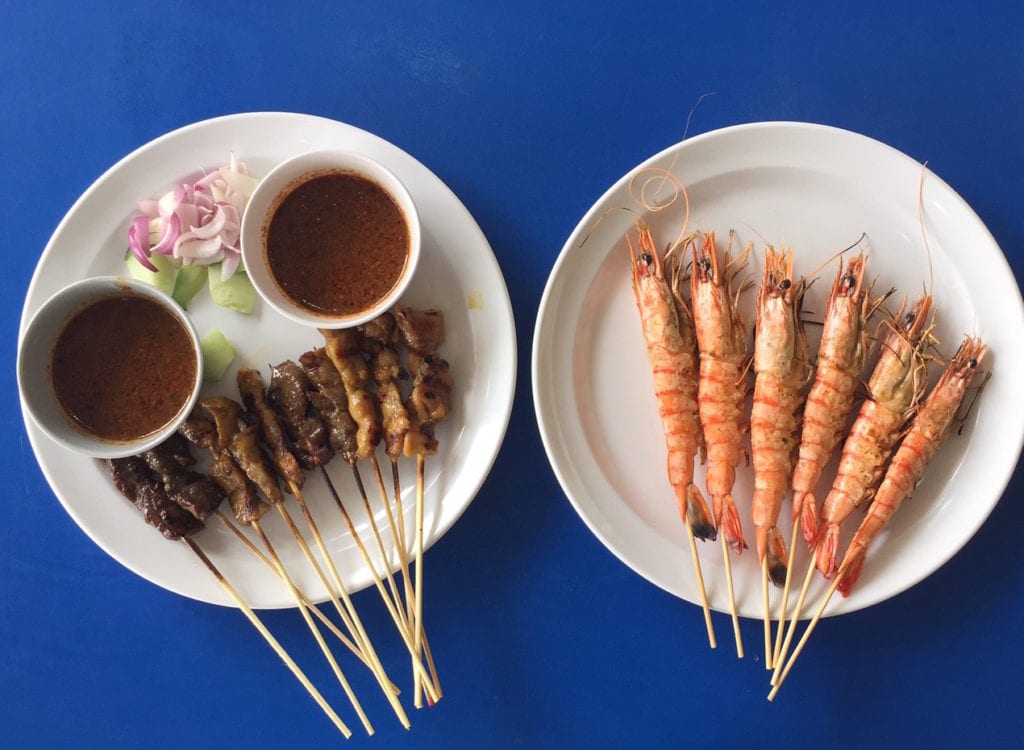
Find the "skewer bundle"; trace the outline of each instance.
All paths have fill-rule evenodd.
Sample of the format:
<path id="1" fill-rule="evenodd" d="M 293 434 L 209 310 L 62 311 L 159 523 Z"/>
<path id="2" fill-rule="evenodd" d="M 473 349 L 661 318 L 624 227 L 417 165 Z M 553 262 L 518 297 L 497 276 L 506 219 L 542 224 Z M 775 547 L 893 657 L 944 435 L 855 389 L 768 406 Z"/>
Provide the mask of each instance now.
<path id="1" fill-rule="evenodd" d="M 870 543 L 917 483 L 954 423 L 986 349 L 980 340 L 967 337 L 926 399 L 928 365 L 934 343 L 930 296 L 923 297 L 879 326 L 876 363 L 855 421 L 845 430 L 871 347 L 868 321 L 892 292 L 875 298 L 865 280 L 866 257 L 862 252 L 845 265 L 842 257 L 828 301 L 817 365 L 812 365 L 802 329 L 800 304 L 808 282 L 794 274 L 793 254 L 768 248 L 758 298 L 753 357 L 747 349 L 735 305 L 745 286 L 730 283 L 750 248 L 737 259 L 719 259 L 712 235 L 690 237 L 668 252 L 675 278 L 690 274 L 692 315 L 699 344 L 699 387 L 701 400 L 700 421 L 708 451 L 708 491 L 714 501 L 714 526 L 739 554 L 744 544 L 739 518 L 730 508 L 732 480 L 744 424 L 735 417 L 734 397 L 745 397 L 745 374 L 751 368 L 756 374 L 750 422 L 754 487 L 751 507 L 761 573 L 766 668 L 773 670 L 770 699 L 774 698 L 836 590 L 847 594 L 859 575 Z M 656 307 L 638 292 L 637 300 L 655 378 L 656 397 L 669 436 L 658 372 L 665 359 L 657 349 L 679 338 L 670 325 L 660 339 L 651 335 L 649 319 Z M 832 582 L 792 655 L 789 651 L 816 566 Z M 793 612 L 788 608 L 798 533 L 802 529 L 811 559 Z M 636 224 L 637 245 L 646 252 L 640 257 L 627 234 L 637 290 L 637 256 L 656 274 L 661 271 L 648 226 Z M 838 471 L 819 514 L 812 492 L 838 445 L 844 446 Z M 839 530 L 853 509 L 874 500 L 844 556 L 839 553 Z M 788 551 L 777 526 L 783 500 L 793 490 L 791 542 Z M 782 587 L 775 641 L 769 581 Z M 733 442 L 720 447 L 726 468 L 713 464 L 712 446 L 724 437 Z M 725 578 L 734 622 L 738 619 L 728 564 Z M 694 549 L 701 605 L 708 610 L 704 583 Z M 722 276 L 726 294 L 712 294 L 713 285 L 699 285 Z M 675 372 L 676 389 L 684 389 L 679 377 L 693 377 L 693 368 Z M 690 537 L 696 513 L 684 514 L 684 524 Z M 672 443 L 669 439 L 669 476 L 679 492 L 672 470 Z M 691 249 L 692 265 L 684 267 L 686 246 Z M 736 626 L 737 651 L 743 655 Z"/>
<path id="2" fill-rule="evenodd" d="M 448 363 L 437 353 L 445 335 L 441 313 L 397 306 L 395 315 L 388 313 L 357 331 L 324 331 L 326 347 L 303 354 L 301 365 L 288 361 L 273 367 L 269 388 L 257 370 L 243 369 L 238 372 L 238 386 L 244 405 L 225 397 L 204 398 L 176 436 L 141 456 L 109 462 L 116 487 L 169 539 L 185 541 L 346 737 L 352 733 L 191 537 L 203 528 L 205 520 L 213 516 L 285 584 L 306 624 L 368 734 L 374 730 L 314 618 L 330 631 L 374 676 L 401 724 L 409 729 L 410 721 L 363 625 L 302 491 L 308 471 L 319 470 L 411 657 L 416 708 L 440 700 L 442 693 L 423 625 L 422 578 L 425 456 L 439 451 L 434 428 L 449 415 L 452 384 Z M 297 587 L 260 520 L 274 507 L 327 592 L 343 627 L 339 628 Z M 374 539 L 378 561 L 360 535 L 326 468 L 336 452 L 350 465 Z M 415 529 L 410 533 L 406 528 L 398 464 L 401 455 L 417 458 Z M 371 462 L 390 531 L 390 544 L 385 543 L 356 463 L 363 460 Z M 376 458 L 375 448 L 384 436 L 392 468 L 395 511 Z M 286 506 L 286 494 L 292 495 L 320 552 L 322 563 L 314 555 Z M 189 443 L 211 455 L 212 463 L 207 476 L 195 471 Z M 404 402 L 399 383 L 412 372 L 412 389 Z M 400 343 L 409 350 L 408 370 L 399 361 Z M 369 391 L 369 365 L 373 365 L 377 394 Z M 217 508 L 227 497 L 234 521 Z M 245 526 L 255 532 L 255 542 L 241 530 Z M 391 569 L 397 566 L 402 581 L 399 585 Z"/>

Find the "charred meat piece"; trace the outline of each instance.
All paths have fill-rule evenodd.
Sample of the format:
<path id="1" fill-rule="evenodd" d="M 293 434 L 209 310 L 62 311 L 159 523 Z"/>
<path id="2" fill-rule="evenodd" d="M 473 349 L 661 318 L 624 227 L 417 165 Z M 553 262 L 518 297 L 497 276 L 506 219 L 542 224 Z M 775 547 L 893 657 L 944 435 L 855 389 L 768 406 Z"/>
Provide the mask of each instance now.
<path id="1" fill-rule="evenodd" d="M 325 329 L 321 331 L 326 340 L 326 352 L 341 378 L 347 399 L 348 412 L 357 425 L 358 458 L 370 457 L 381 439 L 383 431 L 379 406 L 376 396 L 365 389 L 369 379 L 369 371 L 360 349 L 358 333 L 352 329 L 338 330 L 329 330 Z"/>
<path id="2" fill-rule="evenodd" d="M 290 360 L 273 367 L 270 387 L 267 392 L 268 401 L 277 410 L 289 439 L 294 447 L 295 454 L 303 468 L 310 470 L 327 463 L 333 455 L 327 431 L 322 421 L 311 408 L 308 396 L 311 386 L 302 367 Z"/>
<path id="3" fill-rule="evenodd" d="M 199 405 L 208 412 L 215 422 L 217 438 L 215 442 L 218 449 L 223 450 L 228 449 L 232 437 L 238 428 L 241 411 L 240 405 L 228 397 L 210 397 L 200 400 Z"/>
<path id="4" fill-rule="evenodd" d="M 305 476 L 298 461 L 288 448 L 285 435 L 277 414 L 268 402 L 262 375 L 256 369 L 240 369 L 237 376 L 238 387 L 244 403 L 249 412 L 255 415 L 258 420 L 260 437 L 269 450 L 274 466 L 286 484 L 301 488 L 303 484 Z"/>
<path id="5" fill-rule="evenodd" d="M 177 540 L 191 535 L 204 528 L 204 524 L 171 500 L 160 483 L 150 476 L 147 465 L 140 457 L 132 457 L 108 460 L 108 464 L 113 481 L 118 490 L 143 513 L 145 521 L 159 530 L 164 537 L 171 540 Z"/>
<path id="6" fill-rule="evenodd" d="M 229 452 L 231 456 L 245 474 L 264 494 L 271 503 L 281 502 L 284 498 L 269 460 L 263 452 L 257 440 L 257 425 L 245 425 L 241 420 L 241 405 L 226 397 L 212 397 L 200 400 L 199 405 L 215 419 L 218 437 L 217 443 Z"/>
<path id="7" fill-rule="evenodd" d="M 179 433 L 191 443 L 202 449 L 214 449 L 217 439 L 216 427 L 211 420 L 193 413 L 179 428 Z"/>
<path id="8" fill-rule="evenodd" d="M 319 413 L 327 430 L 331 447 L 348 462 L 355 460 L 358 447 L 357 436 L 357 425 L 348 412 L 347 397 L 339 374 L 322 347 L 305 353 L 300 358 L 300 362 L 308 378 L 314 389 L 307 393 L 308 400 Z"/>
<path id="9" fill-rule="evenodd" d="M 259 498 L 255 484 L 248 478 L 227 452 L 216 452 L 210 472 L 210 476 L 226 494 L 236 520 L 243 525 L 249 525 L 255 520 L 259 520 L 271 507 Z"/>
<path id="10" fill-rule="evenodd" d="M 360 347 L 369 360 L 371 372 L 377 385 L 377 396 L 382 417 L 385 446 L 389 456 L 396 458 L 401 454 L 406 434 L 411 426 L 398 384 L 398 379 L 407 375 L 401 367 L 399 355 L 396 346 L 398 339 L 398 329 L 393 314 L 384 313 L 360 328 Z"/>
<path id="11" fill-rule="evenodd" d="M 196 463 L 190 451 L 187 441 L 179 435 L 173 435 L 167 441 L 145 452 L 140 456 L 151 471 L 159 477 L 168 496 L 178 505 L 185 509 L 200 521 L 204 520 L 215 511 L 224 499 L 224 492 L 206 476 L 189 468 Z"/>
<path id="12" fill-rule="evenodd" d="M 435 354 L 421 356 L 412 352 L 409 358 L 411 371 L 414 379 L 414 385 L 410 398 L 410 407 L 418 421 L 438 423 L 445 420 L 450 412 L 450 397 L 453 386 L 453 380 L 450 374 L 448 362 Z"/>
<path id="13" fill-rule="evenodd" d="M 394 307 L 396 320 L 403 342 L 411 351 L 422 354 L 436 353 L 444 341 L 444 322 L 443 315 L 439 309 L 419 310 L 399 305 Z"/>

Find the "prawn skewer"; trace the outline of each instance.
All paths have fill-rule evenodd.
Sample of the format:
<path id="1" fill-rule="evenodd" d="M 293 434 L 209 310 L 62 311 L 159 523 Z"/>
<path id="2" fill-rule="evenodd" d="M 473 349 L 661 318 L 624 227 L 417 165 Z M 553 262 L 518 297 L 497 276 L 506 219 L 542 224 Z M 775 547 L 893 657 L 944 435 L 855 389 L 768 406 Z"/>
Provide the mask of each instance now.
<path id="1" fill-rule="evenodd" d="M 846 596 L 860 576 L 869 545 L 890 519 L 920 480 L 926 467 L 948 437 L 969 386 L 977 373 L 979 364 L 987 349 L 980 339 L 966 337 L 936 385 L 918 409 L 908 430 L 895 454 L 875 495 L 874 500 L 845 554 L 836 577 L 769 695 L 769 700 L 773 699 L 791 669 L 836 590 Z"/>
<path id="2" fill-rule="evenodd" d="M 867 257 L 861 252 L 844 268 L 842 257 L 828 298 L 814 379 L 804 405 L 799 450 L 792 478 L 792 510 L 793 524 L 779 615 L 780 626 L 776 638 L 773 661 L 779 661 L 787 612 L 797 534 L 801 530 L 808 545 L 812 545 L 817 529 L 817 509 L 813 491 L 830 457 L 841 439 L 854 398 L 859 376 L 865 365 L 870 347 L 867 325 L 871 315 L 886 297 L 871 300 L 870 290 L 863 286 Z"/>
<path id="3" fill-rule="evenodd" d="M 697 351 L 693 320 L 685 304 L 677 304 L 673 291 L 678 295 L 679 263 L 675 265 L 672 289 L 666 279 L 662 261 L 655 247 L 649 226 L 641 221 L 636 224 L 637 246 L 627 237 L 632 273 L 632 285 L 638 307 L 646 347 L 654 378 L 654 389 L 666 441 L 668 477 L 675 493 L 681 517 L 690 541 L 699 591 L 710 645 L 715 649 L 716 643 L 702 572 L 693 537 L 715 539 L 716 531 L 707 503 L 693 481 L 694 461 L 701 443 L 697 399 Z"/>
<path id="4" fill-rule="evenodd" d="M 921 396 L 926 374 L 926 362 L 921 348 L 929 330 L 925 323 L 933 298 L 926 294 L 915 303 L 907 313 L 905 302 L 882 343 L 881 352 L 868 384 L 869 398 L 864 401 L 845 441 L 837 475 L 822 510 L 822 526 L 818 529 L 807 573 L 784 640 L 773 681 L 780 679 L 779 669 L 791 643 L 815 566 L 828 578 L 834 577 L 840 526 L 853 511 L 870 497 L 882 474 L 885 462 L 893 449 L 903 426 Z"/>
<path id="5" fill-rule="evenodd" d="M 768 578 L 777 585 L 783 585 L 787 568 L 785 547 L 777 522 L 789 484 L 799 423 L 798 412 L 802 404 L 801 391 L 809 376 L 808 347 L 800 315 L 806 283 L 803 279 L 793 281 L 793 251 L 779 252 L 770 247 L 766 251 L 764 272 L 757 302 L 754 366 L 756 375 L 750 426 L 754 472 L 752 514 L 757 549 L 762 571 L 762 589 L 766 668 L 770 669 L 772 660 L 771 613 L 768 604 Z"/>
<path id="6" fill-rule="evenodd" d="M 720 263 L 712 231 L 699 242 L 692 242 L 693 268 L 691 276 L 691 299 L 699 356 L 698 409 L 706 446 L 707 463 L 706 474 L 707 489 L 712 498 L 715 521 L 721 537 L 737 652 L 742 659 L 743 650 L 732 580 L 728 545 L 738 554 L 746 547 L 739 516 L 732 494 L 736 467 L 740 460 L 745 391 L 743 384 L 748 357 L 745 331 L 737 308 L 738 298 L 744 287 L 734 290 L 732 282 L 749 259 L 750 245 L 735 259 L 727 252 Z"/>
<path id="7" fill-rule="evenodd" d="M 876 493 L 869 509 L 845 553 L 841 567 L 847 569 L 838 590 L 846 597 L 860 576 L 868 547 L 920 481 L 926 467 L 948 437 L 968 388 L 978 371 L 978 366 L 986 351 L 986 347 L 980 339 L 966 337 L 937 383 L 920 407 L 907 433 L 896 452 Z"/>

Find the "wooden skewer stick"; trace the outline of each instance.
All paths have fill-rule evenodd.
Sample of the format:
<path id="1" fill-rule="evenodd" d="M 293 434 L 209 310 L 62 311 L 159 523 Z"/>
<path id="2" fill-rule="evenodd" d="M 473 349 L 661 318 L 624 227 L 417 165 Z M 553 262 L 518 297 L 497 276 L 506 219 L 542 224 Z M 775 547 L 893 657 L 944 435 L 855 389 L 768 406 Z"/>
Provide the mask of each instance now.
<path id="1" fill-rule="evenodd" d="M 350 738 L 352 733 L 298 666 L 245 602 L 196 543 L 186 536 L 183 540 L 200 559 L 251 623 L 269 644 L 345 738 Z"/>
<path id="2" fill-rule="evenodd" d="M 776 685 L 780 676 L 782 666 L 788 654 L 797 625 L 800 619 L 805 601 L 815 569 L 815 559 L 814 554 L 817 547 L 812 547 L 810 551 L 810 559 L 793 614 L 790 621 L 780 655 L 775 661 L 775 669 L 770 684 Z"/>
<path id="3" fill-rule="evenodd" d="M 339 629 L 303 592 L 296 587 L 297 592 L 304 606 L 358 659 L 372 671 L 372 667 L 354 642 Z M 276 567 L 223 512 L 218 510 L 214 512 L 215 517 L 231 531 L 246 547 L 251 553 L 276 575 L 280 576 Z M 397 686 L 392 686 L 393 689 L 398 690 Z"/>
<path id="4" fill-rule="evenodd" d="M 284 503 L 279 502 L 272 505 L 277 508 L 313 570 L 327 589 L 336 610 L 361 650 L 373 666 L 373 672 L 387 700 L 402 726 L 409 728 L 412 724 L 405 710 L 389 687 L 392 683 L 388 676 L 358 615 L 331 557 L 327 552 L 327 548 L 304 502 L 299 505 L 305 515 L 314 539 L 327 560 L 328 566 L 338 587 L 336 592 L 300 533 Z M 346 604 L 342 608 L 339 596 Z"/>
<path id="5" fill-rule="evenodd" d="M 772 668 L 772 661 L 773 655 L 771 629 L 771 612 L 769 604 L 769 589 L 767 563 L 767 554 L 761 561 L 761 574 L 763 617 L 765 660 L 765 668 L 770 671 Z"/>
<path id="6" fill-rule="evenodd" d="M 728 593 L 738 659 L 744 657 L 744 652 L 738 616 L 738 612 L 735 600 L 731 562 L 728 544 L 723 532 L 720 536 L 726 575 Z"/>
<path id="7" fill-rule="evenodd" d="M 783 683 L 813 632 L 825 609 L 833 596 L 846 572 L 846 568 L 844 565 L 838 572 L 826 593 L 814 616 L 808 624 L 792 655 L 782 671 L 778 680 L 774 685 L 768 696 L 768 701 L 773 701 Z"/>
<path id="8" fill-rule="evenodd" d="M 387 491 L 376 455 L 372 453 L 371 460 L 379 492 L 384 506 L 391 533 L 398 551 L 400 568 L 403 577 L 406 601 L 406 605 L 409 609 L 407 616 L 407 622 L 411 623 L 413 617 L 412 606 L 414 602 L 414 596 L 410 574 L 408 555 L 408 551 L 405 546 L 404 528 L 399 533 L 395 517 L 392 513 Z M 423 641 L 423 649 L 437 701 L 442 697 L 442 692 L 426 633 L 421 634 Z M 393 480 L 397 483 L 395 488 L 397 500 L 396 510 L 401 510 L 400 500 L 401 490 L 397 470 L 397 461 L 392 457 L 393 475 Z M 400 515 L 401 522 L 404 527 L 404 517 Z M 401 607 L 400 599 L 395 603 Z"/>
<path id="9" fill-rule="evenodd" d="M 422 636 L 424 631 L 423 618 L 423 537 L 424 511 L 425 457 L 422 453 L 417 458 L 417 475 L 415 521 L 415 582 L 414 589 L 415 593 L 414 622 L 415 626 L 414 639 L 415 653 L 420 654 L 422 647 Z M 414 691 L 414 707 L 423 708 L 421 685 L 417 681 Z"/>
<path id="10" fill-rule="evenodd" d="M 320 648 L 368 734 L 373 735 L 374 729 L 344 674 L 326 643 L 323 637 L 306 608 L 299 593 L 283 565 L 270 540 L 264 532 L 258 520 L 252 520 L 251 525 L 265 546 L 279 576 L 286 585 L 297 604 L 300 612 L 315 640 Z"/>
<path id="11" fill-rule="evenodd" d="M 787 568 L 778 618 L 778 624 L 772 661 L 773 665 L 781 662 L 781 656 L 785 625 L 787 618 L 788 602 L 795 557 L 796 547 L 798 542 L 799 520 L 797 519 L 793 523 Z"/>
<path id="12" fill-rule="evenodd" d="M 418 679 L 430 681 L 423 664 L 419 659 L 418 652 L 414 650 L 414 642 L 411 636 L 411 631 L 407 629 L 393 603 L 388 596 L 384 587 L 383 582 L 366 550 L 364 545 L 332 482 L 325 469 L 321 467 L 331 493 L 365 563 L 370 571 L 375 585 L 405 644 L 414 658 L 414 669 Z"/>
<path id="13" fill-rule="evenodd" d="M 709 642 L 710 648 L 713 649 L 717 648 L 717 643 L 712 622 L 709 603 L 706 592 L 705 585 L 697 549 L 695 538 L 689 518 L 685 518 L 685 525 L 697 580 L 699 594 L 703 611 Z"/>

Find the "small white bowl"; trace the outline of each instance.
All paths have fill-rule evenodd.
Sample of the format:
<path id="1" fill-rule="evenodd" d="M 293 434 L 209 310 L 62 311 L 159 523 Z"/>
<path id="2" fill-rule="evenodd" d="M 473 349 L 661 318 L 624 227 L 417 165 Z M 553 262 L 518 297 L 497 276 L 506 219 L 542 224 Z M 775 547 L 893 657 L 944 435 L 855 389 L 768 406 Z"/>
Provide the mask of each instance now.
<path id="1" fill-rule="evenodd" d="M 332 329 L 349 328 L 369 321 L 388 309 L 401 297 L 414 275 L 421 252 L 421 226 L 415 203 L 403 183 L 392 172 L 377 161 L 356 152 L 337 150 L 308 152 L 284 161 L 262 179 L 248 202 L 242 219 L 240 237 L 241 253 L 245 269 L 257 292 L 270 307 L 291 320 L 307 326 Z M 376 184 L 390 195 L 404 215 L 409 233 L 409 253 L 402 275 L 390 292 L 371 308 L 348 315 L 332 315 L 313 311 L 296 303 L 283 292 L 273 277 L 267 260 L 266 237 L 269 221 L 284 195 L 305 176 L 330 171 L 354 173 Z M 310 268 L 312 274 L 318 269 Z"/>
<path id="2" fill-rule="evenodd" d="M 163 292 L 145 283 L 127 277 L 109 276 L 84 279 L 60 290 L 45 302 L 34 315 L 27 327 L 18 352 L 17 373 L 22 403 L 40 429 L 56 442 L 70 450 L 97 458 L 118 458 L 140 453 L 159 444 L 177 430 L 194 408 L 202 386 L 203 358 L 198 335 L 191 321 L 178 304 Z M 74 425 L 59 403 L 53 388 L 50 370 L 51 359 L 57 338 L 71 316 L 92 302 L 126 291 L 157 301 L 183 325 L 191 341 L 196 362 L 196 380 L 189 399 L 170 422 L 157 431 L 133 441 L 112 441 L 99 438 Z"/>

